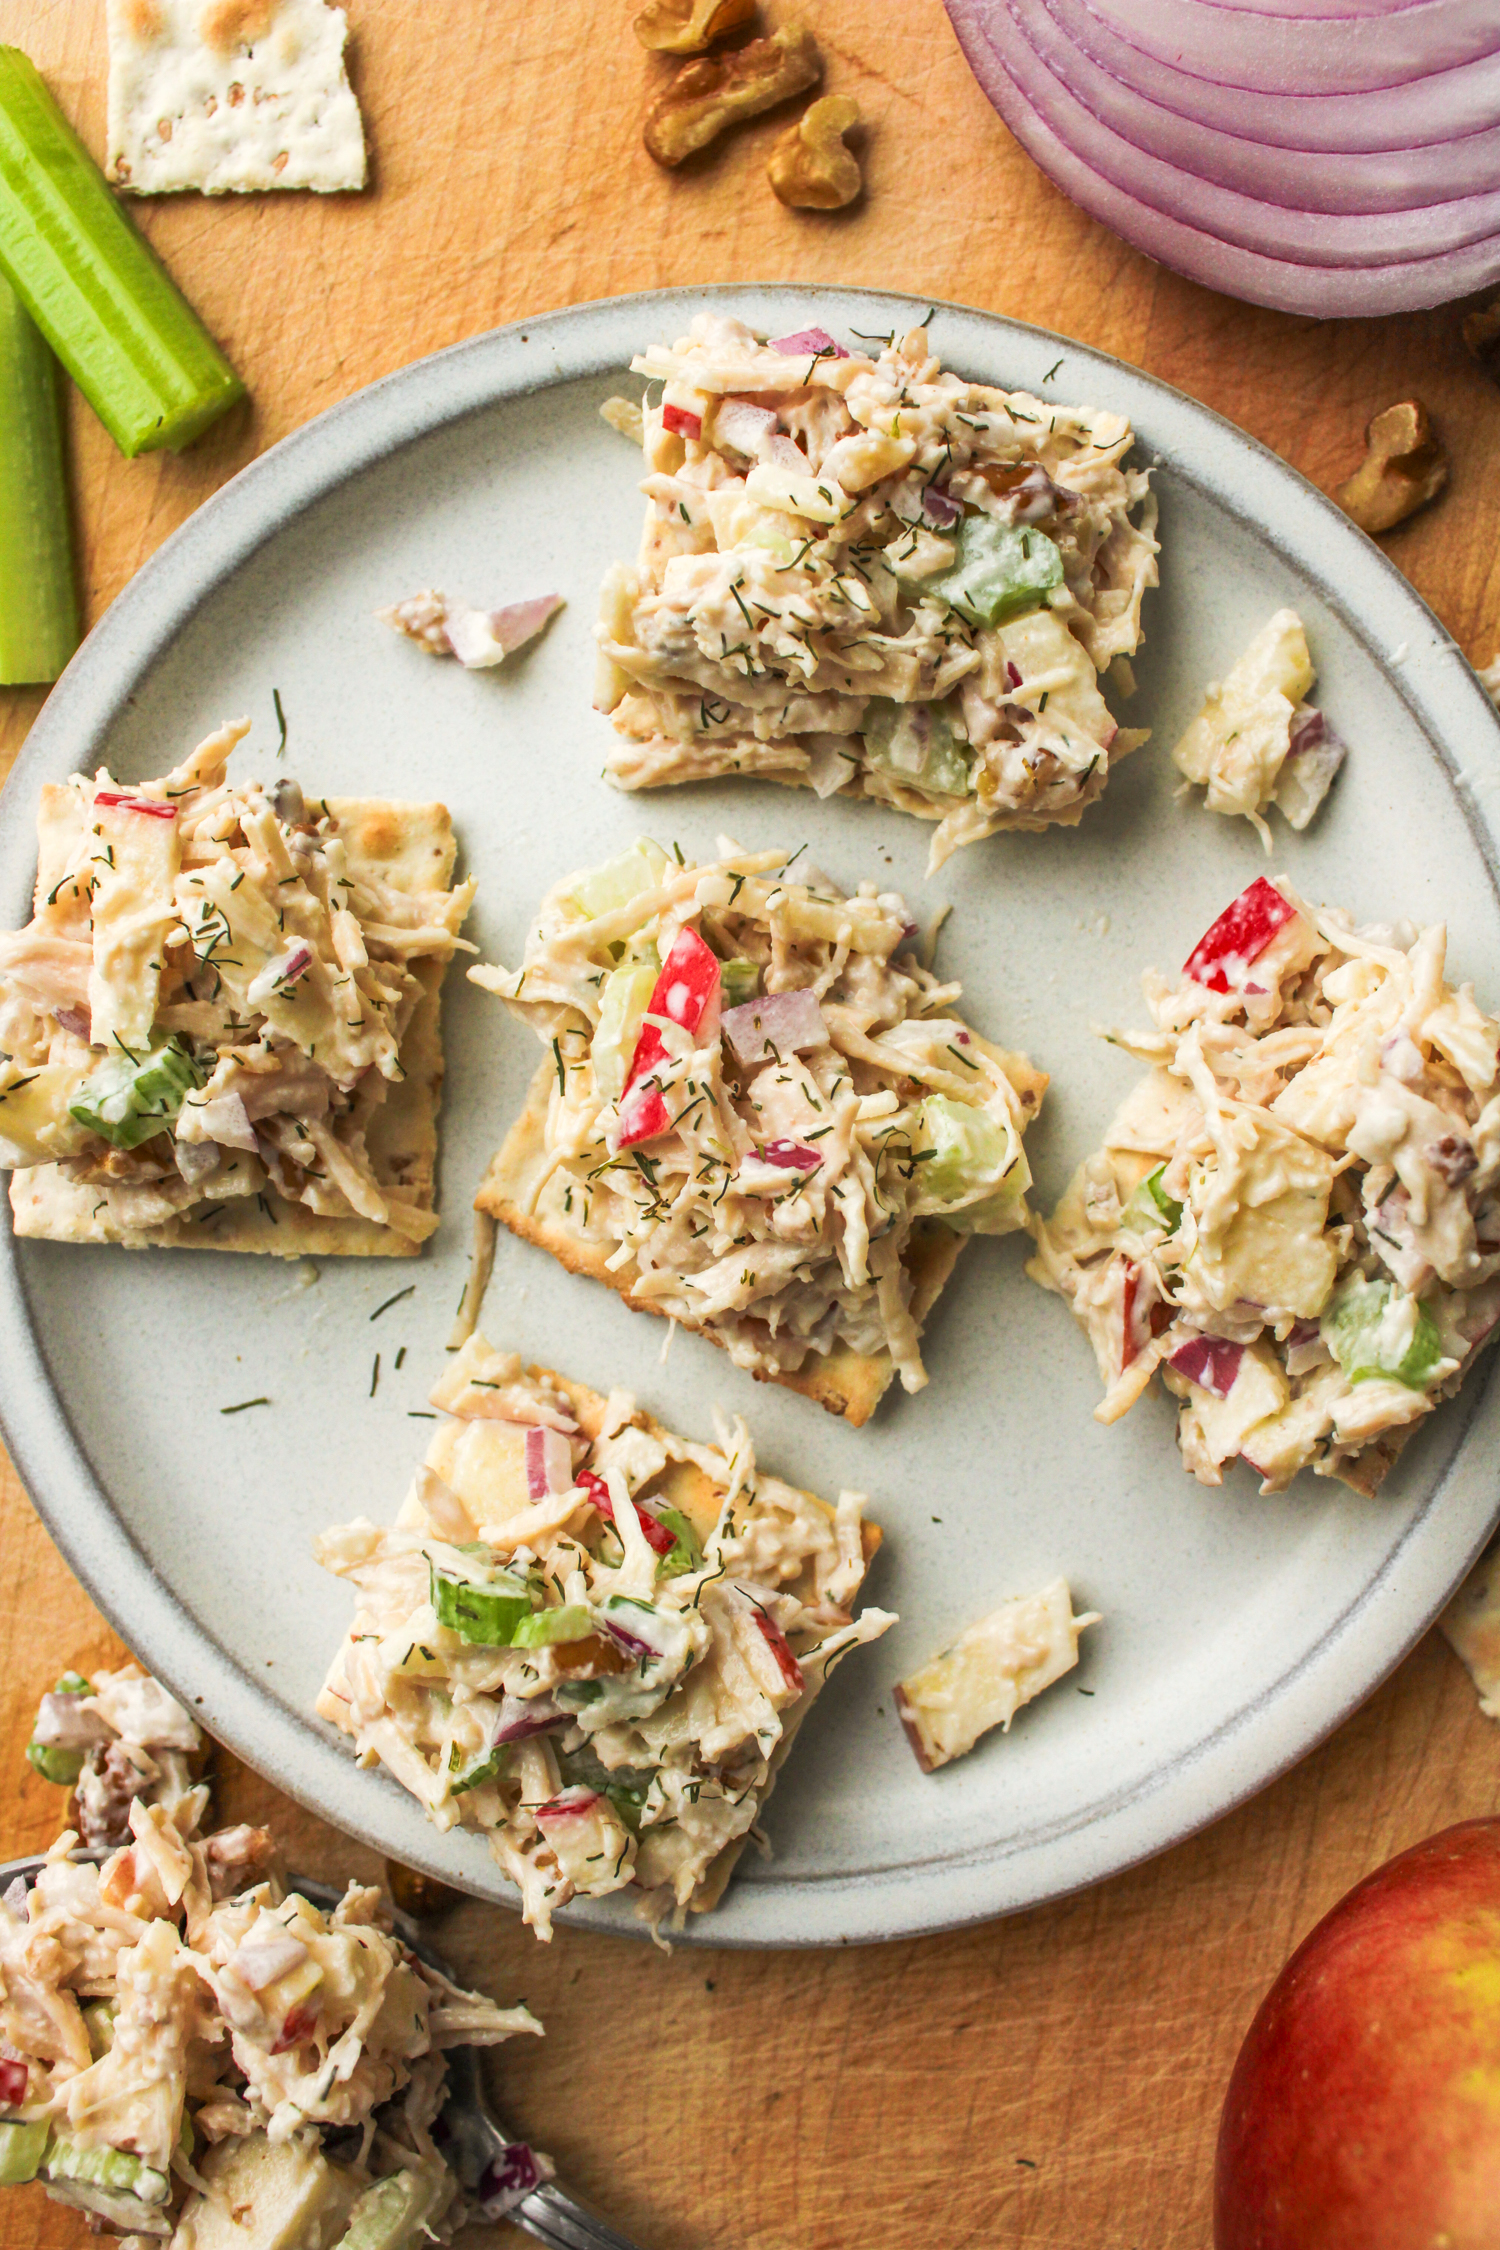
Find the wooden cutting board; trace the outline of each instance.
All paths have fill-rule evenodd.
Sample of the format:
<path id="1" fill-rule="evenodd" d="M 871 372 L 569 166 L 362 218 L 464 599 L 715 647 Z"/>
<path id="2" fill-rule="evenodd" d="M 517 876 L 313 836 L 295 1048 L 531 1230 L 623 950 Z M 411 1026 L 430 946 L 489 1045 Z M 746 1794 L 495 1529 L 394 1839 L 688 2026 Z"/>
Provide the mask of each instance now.
<path id="1" fill-rule="evenodd" d="M 123 461 L 76 398 L 71 423 L 82 572 L 91 621 L 178 523 L 256 453 L 321 409 L 424 353 L 525 313 L 638 288 L 716 279 L 827 280 L 957 299 L 1046 325 L 1117 354 L 1204 400 L 1326 487 L 1354 467 L 1368 416 L 1414 390 L 1434 409 L 1454 462 L 1448 497 L 1388 540 L 1389 551 L 1472 655 L 1488 661 L 1500 633 L 1500 396 L 1463 354 L 1456 312 L 1324 325 L 1243 308 L 1157 269 L 1074 209 L 1015 146 L 968 75 L 938 0 L 822 0 L 814 13 L 831 89 L 856 94 L 868 123 L 866 200 L 844 216 L 791 215 L 768 192 L 764 161 L 782 120 L 762 121 L 678 177 L 657 170 L 639 140 L 643 97 L 667 72 L 633 40 L 630 0 L 524 7 L 519 0 L 350 0 L 353 72 L 373 150 L 373 189 L 362 197 L 183 198 L 134 211 L 250 386 L 253 402 L 184 456 Z M 1292 1945 L 1351 1882 L 1396 1849 L 1453 1820 L 1500 1810 L 1500 1738 L 1435 1635 L 1353 1721 L 1297 1770 L 1194 1842 L 1072 1901 L 950 1937 L 842 1953 L 656 1955 L 648 1946 L 564 1933 L 543 1949 L 509 1915 L 469 1904 L 439 1927 L 464 1972 L 543 2016 L 547 2040 L 506 2050 L 499 2074 L 509 2115 L 648 2250 L 965 2250 L 1204 2250 L 1216 2114 L 1233 2053 L 1260 1996 Z M 8 1467 L 0 1463 L 0 1773 L 12 1778 L 1 1840 L 13 1852 L 51 1840 L 59 1802 L 20 1757 L 37 1695 L 62 1668 L 117 1660 L 120 1647 L 53 1551 Z M 0 36 L 29 50 L 93 150 L 102 150 L 106 56 L 99 0 L 4 0 Z M 221 1800 L 229 1816 L 275 1814 L 298 1866 L 331 1877 L 374 1865 L 250 1774 L 228 1771 Z M 4 2194 L 0 2239 L 11 2250 L 82 2244 L 82 2224 L 26 2189 Z M 0 775 L 8 769 L 43 698 L 39 691 L 0 691 Z M 0 818 L 30 822 L 31 806 L 6 796 Z"/>

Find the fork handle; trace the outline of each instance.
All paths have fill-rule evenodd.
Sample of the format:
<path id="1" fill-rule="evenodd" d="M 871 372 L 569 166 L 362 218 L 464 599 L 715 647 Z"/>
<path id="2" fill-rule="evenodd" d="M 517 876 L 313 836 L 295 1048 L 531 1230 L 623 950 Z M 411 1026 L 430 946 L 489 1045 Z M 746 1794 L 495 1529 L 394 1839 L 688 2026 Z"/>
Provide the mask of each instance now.
<path id="1" fill-rule="evenodd" d="M 534 2190 L 506 2216 L 553 2250 L 638 2250 L 638 2246 L 555 2184 L 549 2182 Z"/>

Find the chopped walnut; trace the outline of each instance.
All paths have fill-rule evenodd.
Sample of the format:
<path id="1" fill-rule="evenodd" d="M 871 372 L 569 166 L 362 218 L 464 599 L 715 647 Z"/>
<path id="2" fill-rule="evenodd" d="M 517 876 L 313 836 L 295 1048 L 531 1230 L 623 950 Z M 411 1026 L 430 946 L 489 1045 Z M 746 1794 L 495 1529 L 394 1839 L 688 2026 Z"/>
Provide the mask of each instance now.
<path id="1" fill-rule="evenodd" d="M 710 144 L 732 124 L 758 114 L 817 83 L 823 66 L 814 39 L 805 26 L 794 25 L 720 56 L 700 58 L 683 65 L 648 112 L 643 134 L 648 152 L 663 166 L 674 167 Z"/>
<path id="2" fill-rule="evenodd" d="M 1373 535 L 1384 532 L 1435 498 L 1448 483 L 1448 460 L 1423 402 L 1413 399 L 1394 405 L 1372 419 L 1366 430 L 1367 456 L 1360 468 L 1332 495 L 1360 526 Z"/>
<path id="3" fill-rule="evenodd" d="M 702 54 L 719 39 L 751 22 L 756 12 L 756 0 L 650 0 L 635 19 L 633 28 L 642 45 L 654 51 L 686 55 Z"/>
<path id="4" fill-rule="evenodd" d="M 862 121 L 854 98 L 839 94 L 818 99 L 775 145 L 768 166 L 769 181 L 779 201 L 791 208 L 821 210 L 841 209 L 857 199 L 863 183 L 860 167 L 843 138 Z"/>

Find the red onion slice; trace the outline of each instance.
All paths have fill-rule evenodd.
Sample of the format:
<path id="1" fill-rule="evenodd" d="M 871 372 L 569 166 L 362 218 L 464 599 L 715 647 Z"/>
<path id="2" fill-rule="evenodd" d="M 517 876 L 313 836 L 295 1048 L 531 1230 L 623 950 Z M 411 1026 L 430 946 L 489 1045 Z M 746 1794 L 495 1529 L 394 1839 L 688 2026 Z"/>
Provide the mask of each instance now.
<path id="1" fill-rule="evenodd" d="M 1500 30 L 1492 0 L 1419 0 L 1417 5 L 1369 5 L 1345 15 L 1284 4 L 1229 6 L 1218 0 L 1154 0 L 1145 8 L 1136 0 L 1088 0 L 1092 12 L 1130 43 L 1185 72 L 1241 89 L 1278 95 L 1352 92 L 1404 84 L 1473 61 L 1496 51 Z M 1364 20 L 1380 11 L 1378 29 Z"/>
<path id="2" fill-rule="evenodd" d="M 589 1815 L 602 1802 L 601 1793 L 582 1785 L 575 1785 L 560 1792 L 555 1798 L 535 1807 L 535 1818 L 545 1828 L 549 1822 L 564 1822 Z"/>
<path id="3" fill-rule="evenodd" d="M 774 410 L 758 406 L 736 396 L 727 396 L 720 401 L 715 413 L 712 429 L 713 444 L 720 449 L 727 447 L 752 459 L 759 459 L 768 441 L 776 432 L 777 416 Z"/>
<path id="4" fill-rule="evenodd" d="M 1319 236 L 1286 254 L 1238 239 L 1275 210 L 1238 195 L 1236 239 L 1226 239 L 1202 224 L 1204 184 L 1105 130 L 1044 65 L 1003 0 L 946 0 L 960 43 L 989 97 L 1028 152 L 1068 195 L 1142 251 L 1208 287 L 1279 309 L 1316 317 L 1353 317 L 1433 305 L 1493 284 L 1500 275 L 1500 234 L 1459 242 L 1473 198 L 1412 214 L 1407 242 L 1422 254 L 1410 257 L 1388 239 L 1378 262 L 1362 263 L 1346 237 L 1341 256 L 1324 256 Z M 1216 20 L 1230 12 L 1201 0 L 1183 0 Z M 1273 149 L 1266 156 L 1271 178 L 1279 160 Z"/>
<path id="5" fill-rule="evenodd" d="M 508 1694 L 502 1696 L 495 1730 L 490 1738 L 491 1748 L 497 1748 L 568 1723 L 572 1715 L 546 1696 L 524 1699 Z"/>
<path id="6" fill-rule="evenodd" d="M 1275 103 L 1259 105 L 1254 117 L 1256 139 L 1290 149 L 1351 154 L 1462 140 L 1488 129 L 1500 113 L 1500 57 L 1499 53 L 1403 86 L 1347 93 L 1283 94 Z M 1040 0 L 1040 4 L 1076 46 L 1120 82 L 1167 108 L 1231 134 L 1243 134 L 1247 120 L 1243 91 L 1190 74 L 1141 50 L 1105 25 L 1084 0 Z"/>
<path id="7" fill-rule="evenodd" d="M 803 989 L 767 995 L 724 1012 L 721 1029 L 724 1037 L 741 1063 L 757 1062 L 771 1055 L 807 1051 L 828 1042 L 829 1029 L 820 1004 L 811 990 Z"/>
<path id="8" fill-rule="evenodd" d="M 553 2166 L 526 2144 L 515 2142 L 507 2145 L 502 2154 L 486 2168 L 475 2191 L 483 2218 L 492 2222 L 505 2215 L 553 2176 Z"/>
<path id="9" fill-rule="evenodd" d="M 525 1437 L 525 1454 L 528 1494 L 535 1501 L 569 1489 L 574 1485 L 571 1449 L 567 1438 L 555 1429 L 532 1425 L 527 1427 Z"/>
<path id="10" fill-rule="evenodd" d="M 237 1948 L 227 1964 L 243 1984 L 256 1993 L 260 1992 L 308 1958 L 308 1948 L 289 1932 L 260 1938 L 253 1935 Z"/>

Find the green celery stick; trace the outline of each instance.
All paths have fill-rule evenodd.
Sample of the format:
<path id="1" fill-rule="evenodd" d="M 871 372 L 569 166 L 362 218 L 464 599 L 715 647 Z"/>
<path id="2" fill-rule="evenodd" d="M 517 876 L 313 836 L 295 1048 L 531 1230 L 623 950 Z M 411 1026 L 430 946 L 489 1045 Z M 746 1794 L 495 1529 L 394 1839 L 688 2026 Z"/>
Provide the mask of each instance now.
<path id="1" fill-rule="evenodd" d="M 101 173 L 64 117 L 31 60 L 17 48 L 0 46 L 0 270 L 124 454 L 185 447 L 245 392 L 243 385 L 113 197 Z"/>
<path id="2" fill-rule="evenodd" d="M 79 642 L 56 361 L 10 288 L 0 278 L 0 685 L 55 681 Z"/>

